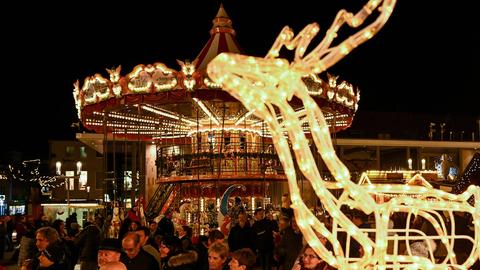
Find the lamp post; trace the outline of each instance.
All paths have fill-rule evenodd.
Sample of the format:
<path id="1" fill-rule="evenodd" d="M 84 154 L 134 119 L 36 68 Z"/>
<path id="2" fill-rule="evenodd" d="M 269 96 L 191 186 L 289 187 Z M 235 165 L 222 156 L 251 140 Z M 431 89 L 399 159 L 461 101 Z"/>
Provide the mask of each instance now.
<path id="1" fill-rule="evenodd" d="M 65 181 L 65 186 L 67 193 L 67 209 L 68 217 L 70 214 L 70 183 L 69 179 L 79 179 L 80 177 L 82 166 L 82 162 L 80 161 L 76 162 L 76 166 L 77 170 L 76 169 L 76 174 L 67 176 L 61 173 L 62 162 L 58 161 L 56 163 L 56 177 L 57 179 L 61 179 Z"/>

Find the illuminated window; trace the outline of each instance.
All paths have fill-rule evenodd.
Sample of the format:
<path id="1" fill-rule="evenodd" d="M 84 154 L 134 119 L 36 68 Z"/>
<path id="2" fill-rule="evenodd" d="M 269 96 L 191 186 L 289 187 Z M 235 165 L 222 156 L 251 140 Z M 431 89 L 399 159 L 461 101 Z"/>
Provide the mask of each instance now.
<path id="1" fill-rule="evenodd" d="M 130 198 L 126 198 L 125 201 L 125 205 L 127 209 L 132 207 L 132 203 Z"/>
<path id="2" fill-rule="evenodd" d="M 132 172 L 130 171 L 124 171 L 124 184 L 125 190 L 131 190 L 132 186 Z"/>
<path id="3" fill-rule="evenodd" d="M 67 184 L 66 189 L 70 190 L 74 190 L 74 178 L 73 178 L 75 174 L 75 172 L 73 171 L 66 171 L 65 174 L 66 177 L 70 177 L 72 178 L 67 178 Z"/>
<path id="4" fill-rule="evenodd" d="M 81 171 L 81 173 L 79 179 L 79 190 L 86 190 L 87 183 L 88 179 L 88 172 L 86 171 Z"/>
<path id="5" fill-rule="evenodd" d="M 85 146 L 81 146 L 80 149 L 80 157 L 83 158 L 87 158 L 87 153 L 86 148 Z"/>

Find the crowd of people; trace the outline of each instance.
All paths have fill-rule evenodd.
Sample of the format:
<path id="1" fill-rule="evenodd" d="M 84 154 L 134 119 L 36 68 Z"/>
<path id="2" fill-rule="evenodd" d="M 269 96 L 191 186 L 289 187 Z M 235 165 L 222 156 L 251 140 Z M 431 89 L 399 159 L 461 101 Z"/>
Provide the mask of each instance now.
<path id="1" fill-rule="evenodd" d="M 21 270 L 40 269 L 69 270 L 139 270 L 212 270 L 237 269 L 248 270 L 252 269 L 299 270 L 308 269 L 321 270 L 334 269 L 321 259 L 305 241 L 298 227 L 288 200 L 288 195 L 284 195 L 283 203 L 278 216 L 274 216 L 270 209 L 257 208 L 251 213 L 240 207 L 233 208 L 231 213 L 232 225 L 227 234 L 218 229 L 209 230 L 205 235 L 194 236 L 190 226 L 174 224 L 172 220 L 172 211 L 168 210 L 162 218 L 143 223 L 132 215 L 125 215 L 117 237 L 111 237 L 109 227 L 112 223 L 105 220 L 100 214 L 80 227 L 74 213 L 65 220 L 55 220 L 51 222 L 45 217 L 39 220 L 28 219 L 21 217 L 16 221 L 9 218 L 0 220 L 0 237 L 4 242 L 3 247 L 11 248 L 9 243 L 14 243 L 6 230 L 16 229 L 18 246 L 18 264 Z M 360 228 L 371 228 L 367 216 L 359 211 L 351 211 L 349 215 L 353 223 Z M 338 238 L 343 244 L 350 243 L 349 256 L 358 258 L 364 255 L 361 247 L 353 238 L 346 242 L 339 231 Z M 392 227 L 405 226 L 400 223 L 406 220 L 400 216 L 393 216 Z M 412 225 L 423 230 L 428 230 L 415 220 Z M 458 224 L 468 225 L 468 221 L 458 217 Z M 413 243 L 412 250 L 421 249 L 421 243 Z M 326 219 L 322 222 L 328 225 L 330 220 Z"/>

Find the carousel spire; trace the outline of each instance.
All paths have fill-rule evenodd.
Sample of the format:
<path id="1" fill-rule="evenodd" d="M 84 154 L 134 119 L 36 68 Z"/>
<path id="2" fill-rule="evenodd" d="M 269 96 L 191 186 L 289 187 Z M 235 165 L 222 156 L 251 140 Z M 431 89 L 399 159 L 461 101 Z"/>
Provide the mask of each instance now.
<path id="1" fill-rule="evenodd" d="M 232 20 L 230 19 L 223 6 L 223 4 L 221 4 L 216 16 L 212 21 L 213 22 L 213 26 L 211 30 L 210 29 L 210 34 L 213 35 L 217 32 L 225 31 L 231 33 L 229 34 L 235 35 L 235 31 L 232 27 Z"/>
<path id="2" fill-rule="evenodd" d="M 215 17 L 212 21 L 213 25 L 210 31 L 210 38 L 206 45 L 203 48 L 196 58 L 197 62 L 197 70 L 206 69 L 208 63 L 220 53 L 225 52 L 241 53 L 242 51 L 235 37 L 236 33 L 232 26 L 232 21 L 226 12 L 224 8 L 223 4 L 221 4 L 217 13 Z"/>

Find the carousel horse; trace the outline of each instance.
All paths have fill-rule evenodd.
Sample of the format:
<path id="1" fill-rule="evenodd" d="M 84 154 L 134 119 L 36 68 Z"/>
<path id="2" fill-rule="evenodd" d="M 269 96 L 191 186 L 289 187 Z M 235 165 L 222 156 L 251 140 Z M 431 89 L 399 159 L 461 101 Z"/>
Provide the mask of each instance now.
<path id="1" fill-rule="evenodd" d="M 351 181 L 349 171 L 335 153 L 329 131 L 329 127 L 321 110 L 310 94 L 302 78 L 319 74 L 335 64 L 356 47 L 369 39 L 381 29 L 393 11 L 396 0 L 371 0 L 356 14 L 342 10 L 337 14 L 331 27 L 327 29 L 325 38 L 305 56 L 306 49 L 319 31 L 319 26 L 315 23 L 308 25 L 296 36 L 288 26 L 284 28 L 265 57 L 261 58 L 230 53 L 222 53 L 210 62 L 207 68 L 208 76 L 238 100 L 267 125 L 287 178 L 295 217 L 304 238 L 320 257 L 330 265 L 339 269 L 465 269 L 472 265 L 479 257 L 480 208 L 478 204 L 480 189 L 471 185 L 464 194 L 456 195 L 433 188 L 391 184 L 362 186 Z M 332 227 L 327 227 L 309 210 L 302 199 L 297 181 L 297 173 L 305 176 L 332 221 Z M 388 229 L 389 217 L 397 211 L 421 217 L 432 225 L 437 235 L 428 235 L 407 225 L 401 230 Z M 447 252 L 445 258 L 439 260 L 433 256 L 433 246 L 429 246 L 428 257 L 415 255 L 408 246 L 410 241 L 426 240 L 441 240 Z M 341 209 L 343 205 L 360 211 L 375 218 L 372 240 L 367 233 L 368 229 L 361 229 L 352 222 Z M 319 172 L 305 133 L 299 131 L 306 119 L 313 140 L 334 181 L 324 181 Z M 464 212 L 473 215 L 475 233 L 473 238 L 465 235 L 456 235 L 452 212 Z M 374 21 L 335 46 L 331 46 L 340 27 L 346 23 L 353 28 L 362 25 L 366 18 L 378 8 L 379 14 Z M 471 242 L 472 248 L 465 261 L 457 262 L 453 247 L 458 238 Z M 348 244 L 344 251 L 337 236 L 338 231 L 344 232 L 348 240 L 357 241 L 362 251 L 360 257 L 350 257 Z M 290 50 L 295 50 L 294 59 L 290 64 L 286 59 L 278 58 L 280 49 L 284 46 Z M 387 202 L 377 203 L 372 196 L 382 192 L 399 194 Z M 300 116 L 288 102 L 294 97 L 301 101 L 305 109 Z M 398 254 L 399 241 L 405 241 L 407 245 L 406 254 Z M 443 213 L 448 213 L 453 225 L 448 229 Z M 395 246 L 392 253 L 387 248 L 392 240 Z M 472 196 L 476 199 L 473 206 L 466 201 Z M 340 191 L 341 195 L 337 198 L 330 190 Z M 298 164 L 299 172 L 295 171 L 294 161 Z M 352 101 L 344 100 L 345 104 Z"/>
<path id="2" fill-rule="evenodd" d="M 179 219 L 178 223 L 181 225 L 188 225 L 188 215 L 194 212 L 191 202 L 192 201 L 186 200 L 180 203 L 182 204 L 179 207 Z"/>
<path id="3" fill-rule="evenodd" d="M 115 206 L 113 210 L 113 213 L 111 222 L 111 226 L 109 227 L 109 231 L 108 233 L 109 237 L 113 238 L 117 238 L 119 233 L 121 222 L 122 222 L 120 218 L 120 211 L 118 206 Z"/>

